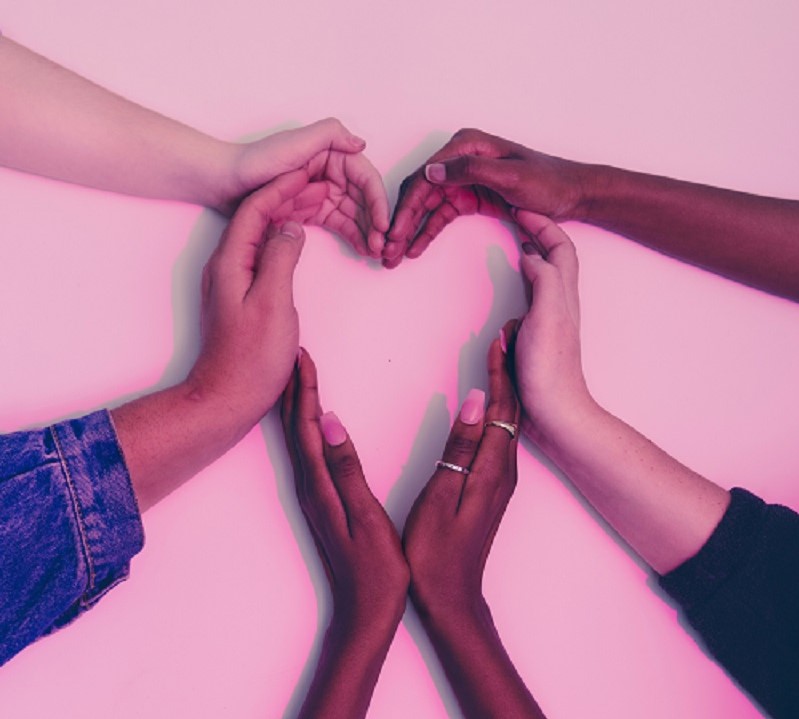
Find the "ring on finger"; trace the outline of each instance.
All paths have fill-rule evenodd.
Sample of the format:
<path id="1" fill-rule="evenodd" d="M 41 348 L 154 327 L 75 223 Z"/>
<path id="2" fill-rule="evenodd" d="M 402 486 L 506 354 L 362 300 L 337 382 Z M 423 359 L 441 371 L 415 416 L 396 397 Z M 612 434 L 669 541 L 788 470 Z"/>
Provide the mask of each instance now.
<path id="1" fill-rule="evenodd" d="M 441 460 L 437 460 L 435 464 L 436 468 L 442 468 L 447 469 L 466 475 L 471 474 L 469 469 L 453 463 L 448 462 Z"/>
<path id="2" fill-rule="evenodd" d="M 518 426 L 517 424 L 500 420 L 487 420 L 484 425 L 485 427 L 492 426 L 498 427 L 508 432 L 511 438 L 514 439 L 518 431 Z"/>

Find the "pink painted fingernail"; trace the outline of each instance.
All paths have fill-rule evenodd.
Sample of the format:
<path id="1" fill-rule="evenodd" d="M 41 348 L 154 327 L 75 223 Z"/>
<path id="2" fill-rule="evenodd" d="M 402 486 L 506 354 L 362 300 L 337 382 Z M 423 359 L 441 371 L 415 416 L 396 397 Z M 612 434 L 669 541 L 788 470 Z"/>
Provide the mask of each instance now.
<path id="1" fill-rule="evenodd" d="M 507 354 L 507 340 L 505 332 L 504 327 L 499 330 L 499 336 L 500 344 L 503 354 Z"/>
<path id="2" fill-rule="evenodd" d="M 465 424 L 474 425 L 480 422 L 484 414 L 485 398 L 485 394 L 482 390 L 476 389 L 471 389 L 468 394 L 461 408 L 459 419 Z"/>
<path id="3" fill-rule="evenodd" d="M 428 181 L 433 182 L 442 182 L 446 181 L 446 168 L 444 164 L 440 163 L 434 163 L 426 165 L 425 169 L 425 176 Z"/>
<path id="4" fill-rule="evenodd" d="M 322 433 L 328 444 L 332 446 L 338 446 L 344 443 L 347 438 L 347 432 L 334 412 L 327 412 L 321 416 L 319 420 Z"/>

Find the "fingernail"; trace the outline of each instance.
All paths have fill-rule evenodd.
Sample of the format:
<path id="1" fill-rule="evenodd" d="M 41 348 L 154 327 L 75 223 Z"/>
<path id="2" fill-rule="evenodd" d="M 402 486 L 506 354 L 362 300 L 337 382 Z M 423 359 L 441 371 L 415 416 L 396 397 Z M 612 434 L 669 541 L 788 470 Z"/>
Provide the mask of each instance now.
<path id="1" fill-rule="evenodd" d="M 296 366 L 299 367 L 303 356 L 303 348 L 299 346 L 296 359 Z"/>
<path id="2" fill-rule="evenodd" d="M 334 412 L 327 412 L 321 416 L 319 421 L 322 433 L 328 444 L 332 446 L 338 446 L 344 443 L 347 438 L 347 432 Z"/>
<path id="3" fill-rule="evenodd" d="M 372 255 L 372 257 L 376 259 L 381 257 L 383 253 L 384 245 L 384 241 L 382 236 L 372 234 L 368 239 L 368 245 Z"/>
<path id="4" fill-rule="evenodd" d="M 534 255 L 539 254 L 534 244 L 530 242 L 524 242 L 522 245 L 522 249 L 525 254 L 530 255 Z"/>
<path id="5" fill-rule="evenodd" d="M 504 327 L 499 330 L 499 336 L 500 344 L 503 354 L 507 354 L 507 340 L 505 332 Z"/>
<path id="6" fill-rule="evenodd" d="M 362 147 L 366 145 L 366 141 L 362 138 L 356 135 L 350 135 L 350 142 L 355 146 L 360 146 Z"/>
<path id="7" fill-rule="evenodd" d="M 444 164 L 440 163 L 434 163 L 426 165 L 425 169 L 425 176 L 428 181 L 433 182 L 444 182 L 446 179 L 446 168 Z"/>
<path id="8" fill-rule="evenodd" d="M 300 239 L 302 236 L 302 227 L 297 223 L 293 221 L 287 221 L 280 229 L 280 234 L 287 235 L 295 239 Z"/>
<path id="9" fill-rule="evenodd" d="M 464 424 L 473 425 L 477 424 L 483 417 L 485 402 L 485 393 L 481 390 L 472 388 L 469 392 L 461 408 L 459 418 Z"/>

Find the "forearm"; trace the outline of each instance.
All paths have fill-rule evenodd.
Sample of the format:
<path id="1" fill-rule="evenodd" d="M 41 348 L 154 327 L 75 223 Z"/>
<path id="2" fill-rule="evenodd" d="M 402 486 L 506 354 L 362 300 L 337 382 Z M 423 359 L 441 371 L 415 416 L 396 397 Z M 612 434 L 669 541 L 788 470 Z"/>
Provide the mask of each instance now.
<path id="1" fill-rule="evenodd" d="M 354 719 L 365 716 L 381 669 L 397 627 L 399 618 L 373 624 L 368 621 L 344 620 L 334 615 L 326 634 L 315 675 L 297 719 Z"/>
<path id="2" fill-rule="evenodd" d="M 182 383 L 172 388 L 143 397 L 112 410 L 111 414 L 140 508 L 143 512 L 234 446 L 254 425 L 260 418 L 259 412 L 242 412 L 226 404 L 223 399 L 202 394 L 189 383 Z"/>
<path id="3" fill-rule="evenodd" d="M 487 604 L 483 600 L 480 607 L 467 611 L 435 610 L 416 605 L 423 623 L 460 705 L 465 717 L 477 719 L 542 719 L 544 715 L 527 688 L 506 652 L 495 627 Z"/>
<path id="4" fill-rule="evenodd" d="M 663 575 L 697 553 L 715 529 L 729 504 L 728 492 L 679 463 L 635 430 L 591 401 L 557 426 L 546 428 L 536 440 L 544 451 L 565 473 L 575 486 L 604 518 L 655 571 Z"/>
<path id="5" fill-rule="evenodd" d="M 4 37 L 0 39 L 0 164 L 15 169 L 105 190 L 140 196 L 184 201 L 218 207 L 226 201 L 227 171 L 237 150 L 235 145 L 220 141 L 122 98 Z"/>
<path id="6" fill-rule="evenodd" d="M 608 167 L 584 166 L 584 186 L 587 196 L 580 206 L 580 219 L 633 239 L 657 250 L 758 288 L 799 301 L 799 202 L 760 196 Z"/>

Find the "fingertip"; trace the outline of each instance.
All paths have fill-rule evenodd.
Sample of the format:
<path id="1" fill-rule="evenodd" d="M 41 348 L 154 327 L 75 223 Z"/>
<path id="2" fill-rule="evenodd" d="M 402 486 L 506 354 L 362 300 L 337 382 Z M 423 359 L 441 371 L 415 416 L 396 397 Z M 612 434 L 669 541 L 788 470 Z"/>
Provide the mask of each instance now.
<path id="1" fill-rule="evenodd" d="M 385 243 L 383 234 L 376 232 L 370 232 L 368 239 L 368 245 L 372 259 L 380 259 L 383 255 Z"/>
<path id="2" fill-rule="evenodd" d="M 290 220 L 284 223 L 279 230 L 279 234 L 285 235 L 295 240 L 304 240 L 305 235 L 303 227 L 299 223 Z"/>
<path id="3" fill-rule="evenodd" d="M 366 140 L 354 134 L 350 133 L 349 137 L 349 141 L 352 147 L 359 151 L 364 149 L 366 146 Z"/>
<path id="4" fill-rule="evenodd" d="M 319 419 L 320 428 L 326 442 L 331 446 L 336 447 L 346 442 L 348 436 L 345 428 L 337 416 L 334 412 L 325 412 Z"/>
<path id="5" fill-rule="evenodd" d="M 460 421 L 468 425 L 473 425 L 478 424 L 484 415 L 485 407 L 485 391 L 473 387 L 469 392 L 461 408 L 459 415 Z"/>
<path id="6" fill-rule="evenodd" d="M 447 178 L 446 166 L 442 163 L 432 163 L 425 166 L 424 173 L 426 179 L 430 182 L 436 184 L 445 182 Z"/>

